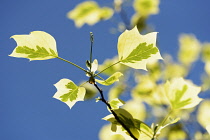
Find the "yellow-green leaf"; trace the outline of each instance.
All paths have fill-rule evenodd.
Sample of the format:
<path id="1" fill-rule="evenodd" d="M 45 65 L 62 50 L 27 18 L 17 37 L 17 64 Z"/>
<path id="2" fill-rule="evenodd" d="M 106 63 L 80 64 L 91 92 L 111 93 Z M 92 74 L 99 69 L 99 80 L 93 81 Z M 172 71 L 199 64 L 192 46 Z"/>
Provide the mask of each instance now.
<path id="1" fill-rule="evenodd" d="M 210 43 L 204 43 L 202 47 L 202 58 L 204 62 L 210 62 Z"/>
<path id="2" fill-rule="evenodd" d="M 179 61 L 181 62 L 185 65 L 189 66 L 191 63 L 195 62 L 198 58 L 201 47 L 200 43 L 196 38 L 194 35 L 184 34 L 180 36 L 179 41 L 180 47 L 178 55 Z"/>
<path id="3" fill-rule="evenodd" d="M 58 56 L 55 39 L 49 34 L 45 32 L 41 31 L 34 31 L 27 35 L 15 35 L 10 38 L 12 38 L 17 42 L 17 46 L 9 56 L 16 57 L 24 58 L 28 58 L 30 60 L 43 60 L 55 58 Z"/>
<path id="4" fill-rule="evenodd" d="M 164 92 L 168 99 L 171 105 L 172 109 L 186 109 L 194 107 L 199 104 L 202 100 L 202 99 L 198 97 L 199 92 L 201 91 L 201 87 L 198 86 L 193 84 L 191 81 L 183 79 L 184 78 L 175 78 L 170 81 L 171 82 L 167 81 L 166 85 L 165 83 Z"/>
<path id="5" fill-rule="evenodd" d="M 62 79 L 54 85 L 57 89 L 57 91 L 53 97 L 54 98 L 55 98 L 65 103 L 66 103 L 71 109 L 73 105 L 78 101 L 83 101 L 85 96 L 85 93 L 86 91 L 84 87 L 79 87 L 75 84 L 74 83 L 74 82 L 68 79 Z"/>
<path id="6" fill-rule="evenodd" d="M 132 115 L 127 111 L 124 109 L 120 108 L 118 109 L 114 109 L 114 111 L 122 122 L 127 126 L 135 137 L 142 140 L 151 140 L 153 133 L 150 127 L 141 121 L 137 119 L 134 119 Z M 112 114 L 111 114 L 107 116 L 103 118 L 103 119 L 111 122 L 112 124 L 111 130 L 117 134 L 119 134 L 123 136 L 126 140 L 131 138 L 127 132 L 117 121 Z"/>
<path id="7" fill-rule="evenodd" d="M 124 75 L 120 72 L 117 72 L 115 73 L 105 80 L 104 81 L 102 80 L 95 79 L 95 81 L 103 85 L 106 85 L 107 86 L 112 84 L 117 81 L 119 81 L 119 78 Z"/>
<path id="8" fill-rule="evenodd" d="M 125 102 L 117 98 L 113 99 L 108 103 L 111 105 L 112 109 L 117 109 L 121 106 L 125 104 Z"/>
<path id="9" fill-rule="evenodd" d="M 113 10 L 111 8 L 105 7 L 100 8 L 96 2 L 92 1 L 87 1 L 82 3 L 81 3 L 75 7 L 76 8 L 69 12 L 68 12 L 67 16 L 74 21 L 77 27 L 81 27 L 82 26 L 86 23 L 90 25 L 93 25 L 101 20 L 105 20 L 111 18 L 113 14 Z"/>
<path id="10" fill-rule="evenodd" d="M 154 61 L 158 59 L 162 59 L 162 58 L 157 47 L 156 46 L 156 37 L 157 33 L 155 32 L 144 35 L 141 35 L 138 31 L 137 27 L 135 27 L 131 30 L 127 30 L 120 35 L 118 39 L 118 49 L 119 61 L 123 64 L 136 69 L 142 69 L 146 70 L 146 64 L 149 62 Z"/>
<path id="11" fill-rule="evenodd" d="M 198 109 L 197 115 L 197 119 L 201 126 L 203 126 L 204 129 L 209 123 L 210 125 L 210 115 L 209 111 L 210 107 L 210 100 L 207 100 L 207 99 L 203 101 L 200 105 Z"/>
<path id="12" fill-rule="evenodd" d="M 133 6 L 135 10 L 137 13 L 138 14 L 141 16 L 146 17 L 153 14 L 157 14 L 159 11 L 159 6 L 158 8 L 159 4 L 159 0 L 135 0 L 133 4 Z"/>

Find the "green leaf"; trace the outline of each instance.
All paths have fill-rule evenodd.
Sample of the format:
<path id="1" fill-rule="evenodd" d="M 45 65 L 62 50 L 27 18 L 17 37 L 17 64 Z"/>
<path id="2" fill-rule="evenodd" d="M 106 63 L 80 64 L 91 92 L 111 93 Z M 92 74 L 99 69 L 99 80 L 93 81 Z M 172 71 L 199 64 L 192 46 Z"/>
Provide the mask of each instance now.
<path id="1" fill-rule="evenodd" d="M 137 27 L 134 27 L 131 31 L 127 30 L 120 35 L 118 39 L 118 49 L 119 61 L 123 64 L 136 69 L 142 69 L 146 70 L 146 66 L 148 62 L 155 61 L 158 59 L 162 59 L 162 58 L 157 47 L 156 46 L 156 37 L 157 33 L 155 32 L 154 32 L 144 35 L 139 34 Z"/>
<path id="2" fill-rule="evenodd" d="M 116 109 L 114 109 L 114 111 L 122 122 L 128 127 L 131 128 L 133 128 L 131 127 L 135 128 L 134 122 L 132 121 L 134 121 L 132 116 L 129 112 L 124 109 L 120 108 Z M 109 115 L 103 118 L 105 120 L 109 121 L 114 124 L 120 125 L 117 121 L 112 114 L 110 115 Z"/>
<path id="3" fill-rule="evenodd" d="M 73 20 L 74 20 L 75 23 L 77 27 L 81 27 L 82 26 L 86 23 L 90 25 L 93 25 L 101 20 L 105 20 L 111 18 L 113 14 L 113 10 L 111 8 L 105 7 L 100 8 L 96 2 L 92 1 L 87 1 L 82 3 L 81 3 L 75 7 L 76 8 L 69 12 L 68 11 L 67 17 Z"/>
<path id="4" fill-rule="evenodd" d="M 108 103 L 111 105 L 112 109 L 117 109 L 121 106 L 125 104 L 125 102 L 117 98 L 113 99 Z"/>
<path id="5" fill-rule="evenodd" d="M 34 31 L 27 35 L 15 35 L 10 38 L 12 38 L 17 42 L 17 46 L 14 50 L 9 56 L 16 57 L 27 58 L 30 60 L 43 60 L 50 59 L 58 57 L 58 53 L 57 52 L 55 39 L 49 34 L 45 32 L 41 31 Z"/>
<path id="6" fill-rule="evenodd" d="M 132 133 L 133 134 L 134 134 L 136 138 L 143 140 L 151 140 L 152 136 L 153 136 L 153 132 L 150 127 L 141 121 L 137 119 L 134 119 L 132 115 L 127 111 L 124 109 L 120 108 L 118 109 L 114 109 L 114 111 L 122 122 L 129 128 Z M 123 136 L 124 138 L 129 139 L 131 139 L 127 136 L 130 135 L 125 130 L 117 121 L 112 114 L 111 114 L 107 116 L 102 119 L 112 122 L 112 131 Z"/>
<path id="7" fill-rule="evenodd" d="M 186 109 L 194 107 L 199 104 L 202 100 L 202 99 L 198 97 L 199 92 L 201 91 L 201 87 L 199 87 L 195 85 L 190 81 L 189 80 L 185 80 L 182 78 L 173 78 L 169 83 L 169 81 L 165 84 L 164 88 L 164 92 L 170 103 L 173 111 L 173 109 Z"/>
<path id="8" fill-rule="evenodd" d="M 121 58 L 120 62 L 121 61 L 123 63 L 134 63 L 138 61 L 142 61 L 141 60 L 149 58 L 152 54 L 156 54 L 158 51 L 159 50 L 155 47 L 153 47 L 153 44 L 147 45 L 146 42 L 145 43 L 141 43 L 126 57 L 128 58 Z"/>
<path id="9" fill-rule="evenodd" d="M 124 75 L 120 72 L 117 72 L 115 73 L 105 80 L 104 81 L 102 80 L 95 79 L 95 81 L 103 85 L 106 85 L 107 86 L 112 84 L 117 81 L 119 81 L 119 78 Z"/>
<path id="10" fill-rule="evenodd" d="M 78 101 L 83 101 L 85 96 L 85 93 L 86 91 L 84 87 L 79 87 L 75 84 L 74 83 L 74 82 L 68 79 L 61 79 L 60 81 L 55 84 L 55 86 L 57 89 L 57 91 L 53 97 L 54 98 L 55 98 L 65 103 L 66 103 L 71 109 L 73 105 Z"/>

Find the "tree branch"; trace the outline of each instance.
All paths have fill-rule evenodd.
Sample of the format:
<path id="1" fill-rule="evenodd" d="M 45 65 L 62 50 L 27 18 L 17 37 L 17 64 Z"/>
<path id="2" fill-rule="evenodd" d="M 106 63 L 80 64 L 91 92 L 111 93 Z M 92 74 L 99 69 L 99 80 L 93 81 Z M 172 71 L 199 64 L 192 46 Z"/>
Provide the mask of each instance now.
<path id="1" fill-rule="evenodd" d="M 122 126 L 129 134 L 134 140 L 138 140 L 132 133 L 129 128 L 130 127 L 128 127 L 124 124 L 113 110 L 111 106 L 108 102 L 108 100 L 107 102 L 105 98 L 104 97 L 103 92 L 98 86 L 95 82 L 94 85 L 97 89 L 99 92 L 101 96 L 101 101 L 105 103 L 107 107 L 108 107 L 115 118 Z"/>

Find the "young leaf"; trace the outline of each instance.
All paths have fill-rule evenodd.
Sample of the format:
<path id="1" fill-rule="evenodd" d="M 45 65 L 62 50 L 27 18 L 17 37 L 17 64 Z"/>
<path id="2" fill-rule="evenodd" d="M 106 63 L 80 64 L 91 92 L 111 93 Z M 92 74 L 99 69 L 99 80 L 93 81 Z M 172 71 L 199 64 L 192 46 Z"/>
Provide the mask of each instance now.
<path id="1" fill-rule="evenodd" d="M 78 101 L 84 101 L 85 93 L 86 91 L 84 87 L 79 87 L 75 84 L 74 83 L 74 82 L 68 79 L 61 79 L 60 81 L 53 85 L 57 88 L 57 91 L 53 97 L 54 98 L 55 98 L 65 103 L 66 103 L 71 109 L 73 105 Z"/>
<path id="2" fill-rule="evenodd" d="M 134 27 L 131 31 L 127 30 L 120 35 L 118 39 L 118 49 L 119 61 L 123 64 L 136 69 L 142 69 L 146 70 L 146 65 L 147 63 L 158 59 L 162 59 L 162 58 L 157 47 L 156 46 L 156 37 L 157 33 L 155 32 L 144 35 L 139 34 L 137 27 Z"/>
<path id="3" fill-rule="evenodd" d="M 172 109 L 186 109 L 194 107 L 199 104 L 202 100 L 202 99 L 198 97 L 199 92 L 201 91 L 201 87 L 199 87 L 193 84 L 191 81 L 185 80 L 182 78 L 173 78 L 169 83 L 169 81 L 165 84 L 164 91 L 171 105 Z"/>
<path id="4" fill-rule="evenodd" d="M 105 80 L 106 81 L 95 79 L 95 81 L 103 85 L 106 85 L 107 86 L 112 84 L 117 81 L 119 81 L 119 78 L 124 75 L 120 72 L 117 72 L 115 73 Z"/>
<path id="5" fill-rule="evenodd" d="M 121 106 L 125 104 L 125 102 L 117 98 L 113 99 L 108 103 L 111 105 L 112 109 L 117 109 Z"/>
<path id="6" fill-rule="evenodd" d="M 100 8 L 96 2 L 92 1 L 86 1 L 76 6 L 72 11 L 68 12 L 67 17 L 73 20 L 74 20 L 77 27 L 81 27 L 82 26 L 86 23 L 90 25 L 93 25 L 101 20 L 103 20 L 111 18 L 113 14 L 113 10 L 111 8 L 105 7 Z"/>
<path id="7" fill-rule="evenodd" d="M 56 47 L 56 42 L 54 38 L 49 34 L 45 32 L 41 31 L 34 31 L 27 35 L 15 35 L 10 38 L 12 38 L 17 42 L 17 46 L 9 56 L 16 57 L 24 58 L 28 58 L 30 60 L 43 60 L 50 59 L 58 57 L 58 55 Z"/>

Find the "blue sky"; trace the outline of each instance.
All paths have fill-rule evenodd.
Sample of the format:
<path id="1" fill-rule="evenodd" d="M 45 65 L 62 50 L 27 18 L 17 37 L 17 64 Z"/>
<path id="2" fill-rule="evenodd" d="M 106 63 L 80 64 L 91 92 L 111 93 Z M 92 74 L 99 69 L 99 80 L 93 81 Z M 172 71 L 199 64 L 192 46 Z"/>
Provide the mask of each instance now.
<path id="1" fill-rule="evenodd" d="M 117 39 L 120 33 L 114 34 L 110 34 L 109 29 L 116 26 L 115 22 L 109 21 L 104 21 L 92 26 L 86 25 L 79 29 L 75 27 L 74 22 L 66 18 L 67 12 L 74 8 L 76 4 L 83 1 L 63 0 L 0 0 L 0 15 L 1 19 L 0 26 L 0 60 L 1 67 L 0 71 L 1 77 L 0 108 L 0 140 L 81 140 L 85 139 L 98 140 L 98 133 L 100 129 L 106 122 L 100 119 L 109 114 L 103 103 L 97 103 L 93 100 L 83 102 L 79 102 L 70 110 L 68 106 L 52 97 L 57 90 L 53 85 L 61 79 L 66 78 L 73 80 L 76 83 L 86 79 L 84 73 L 76 68 L 60 60 L 54 59 L 43 61 L 34 61 L 30 62 L 26 59 L 13 58 L 8 56 L 16 46 L 16 42 L 9 37 L 16 34 L 27 34 L 33 31 L 39 30 L 48 32 L 56 39 L 59 56 L 71 61 L 85 68 L 85 62 L 89 57 L 89 49 L 90 45 L 89 36 L 89 31 L 93 32 L 95 37 L 93 57 L 98 59 L 100 64 L 107 58 L 111 58 L 117 54 Z M 148 23 L 151 24 L 158 33 L 158 38 L 159 48 L 161 53 L 170 53 L 175 57 L 178 50 L 178 38 L 181 33 L 190 33 L 195 34 L 198 39 L 202 42 L 210 42 L 210 15 L 209 0 L 172 0 L 170 1 L 162 0 L 160 6 L 160 13 L 149 18 Z M 111 6 L 111 1 L 106 1 L 98 0 L 100 6 Z M 199 77 L 194 74 L 189 77 L 199 84 Z M 196 72 L 202 70 L 199 63 L 196 67 Z M 120 20 L 119 15 L 115 15 L 115 19 Z"/>

